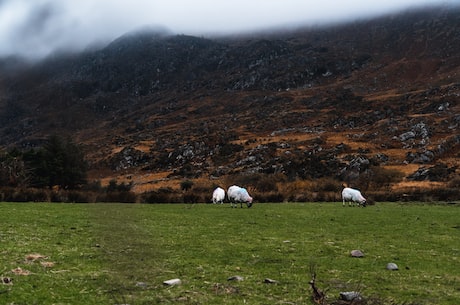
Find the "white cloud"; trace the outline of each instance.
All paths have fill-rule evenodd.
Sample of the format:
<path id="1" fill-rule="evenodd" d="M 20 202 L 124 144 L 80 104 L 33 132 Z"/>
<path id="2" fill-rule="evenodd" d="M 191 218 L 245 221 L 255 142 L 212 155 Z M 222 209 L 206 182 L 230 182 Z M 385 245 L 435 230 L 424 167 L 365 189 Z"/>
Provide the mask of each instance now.
<path id="1" fill-rule="evenodd" d="M 116 0 L 0 0 L 0 55 L 17 54 L 40 57 L 58 48 L 80 49 L 97 40 L 111 40 L 129 31 L 148 25 L 163 26 L 175 33 L 196 35 L 223 34 L 297 25 L 306 25 L 317 24 L 388 13 L 399 9 L 430 4 L 460 4 L 460 0 L 441 1 L 437 0 L 393 0 L 379 1 L 357 0 L 342 1 L 330 0 L 219 0 L 138 0 L 123 1 Z"/>

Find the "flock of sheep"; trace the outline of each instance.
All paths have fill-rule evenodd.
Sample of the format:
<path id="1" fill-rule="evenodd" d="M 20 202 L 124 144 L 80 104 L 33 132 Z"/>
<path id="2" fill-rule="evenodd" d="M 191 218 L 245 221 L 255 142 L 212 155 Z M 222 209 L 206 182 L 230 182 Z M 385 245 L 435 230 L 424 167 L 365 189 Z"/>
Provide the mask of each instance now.
<path id="1" fill-rule="evenodd" d="M 252 206 L 253 198 L 251 197 L 246 189 L 235 185 L 228 187 L 227 196 L 232 208 L 235 207 L 236 209 L 238 202 L 241 208 L 243 207 L 243 203 L 247 203 L 246 204 L 249 209 Z M 366 199 L 362 195 L 360 191 L 349 187 L 345 187 L 342 192 L 343 207 L 348 202 L 350 207 L 355 203 L 362 206 L 366 206 Z M 226 196 L 224 188 L 218 187 L 213 191 L 212 202 L 215 204 L 220 203 L 221 205 L 224 201 Z"/>
<path id="2" fill-rule="evenodd" d="M 235 185 L 228 187 L 227 193 L 228 199 L 231 203 L 231 207 L 237 207 L 237 203 L 240 203 L 240 207 L 243 208 L 242 204 L 245 202 L 249 209 L 252 205 L 253 198 L 251 197 L 246 189 Z M 212 199 L 213 203 L 223 203 L 225 199 L 225 190 L 218 186 L 213 193 Z"/>

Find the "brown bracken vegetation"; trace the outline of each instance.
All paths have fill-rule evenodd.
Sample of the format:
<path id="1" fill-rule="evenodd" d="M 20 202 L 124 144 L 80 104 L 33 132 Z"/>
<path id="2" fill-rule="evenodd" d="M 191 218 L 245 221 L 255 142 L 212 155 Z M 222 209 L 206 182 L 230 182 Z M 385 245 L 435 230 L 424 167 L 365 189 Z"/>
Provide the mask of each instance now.
<path id="1" fill-rule="evenodd" d="M 20 194 L 16 190 L 6 189 L 2 194 L 3 201 L 32 191 L 45 198 L 68 201 L 210 202 L 213 187 L 240 184 L 248 189 L 257 202 L 304 201 L 338 201 L 343 183 L 360 189 L 369 201 L 398 200 L 454 201 L 459 199 L 460 91 L 460 8 L 443 6 L 320 28 L 312 28 L 239 37 L 201 38 L 182 35 L 173 36 L 151 32 L 131 33 L 121 37 L 102 49 L 66 56 L 55 56 L 38 63 L 15 66 L 6 59 L 0 60 L 0 67 L 9 67 L 0 76 L 0 145 L 6 150 L 14 148 L 25 150 L 41 147 L 48 136 L 54 134 L 70 137 L 84 150 L 88 166 L 88 185 L 97 185 L 104 190 L 65 190 L 53 191 L 29 190 Z M 111 182 L 130 189 L 106 191 Z M 186 180 L 190 187 L 182 188 Z"/>

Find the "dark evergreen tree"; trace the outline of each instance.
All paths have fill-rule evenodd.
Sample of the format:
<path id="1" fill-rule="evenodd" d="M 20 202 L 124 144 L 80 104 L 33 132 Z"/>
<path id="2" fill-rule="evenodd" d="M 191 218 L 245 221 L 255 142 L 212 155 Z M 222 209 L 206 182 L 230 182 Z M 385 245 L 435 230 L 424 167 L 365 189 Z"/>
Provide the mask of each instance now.
<path id="1" fill-rule="evenodd" d="M 50 136 L 43 147 L 37 151 L 33 150 L 25 154 L 24 158 L 32 169 L 33 174 L 32 185 L 38 187 L 49 187 L 58 186 L 62 188 L 74 189 L 81 185 L 86 183 L 87 164 L 84 158 L 84 155 L 80 147 L 69 139 L 65 140 L 58 136 Z"/>

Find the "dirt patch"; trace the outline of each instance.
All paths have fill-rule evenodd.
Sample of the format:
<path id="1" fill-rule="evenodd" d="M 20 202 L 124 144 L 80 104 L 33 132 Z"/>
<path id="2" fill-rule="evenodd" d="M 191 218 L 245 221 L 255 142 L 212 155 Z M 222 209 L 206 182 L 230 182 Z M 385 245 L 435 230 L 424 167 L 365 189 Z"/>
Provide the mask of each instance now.
<path id="1" fill-rule="evenodd" d="M 25 260 L 26 258 L 26 262 L 33 262 L 44 259 L 46 259 L 49 257 L 40 254 L 34 253 L 36 254 L 30 254 L 26 255 Z"/>
<path id="2" fill-rule="evenodd" d="M 29 270 L 23 269 L 19 267 L 15 268 L 10 271 L 16 275 L 27 276 L 31 274 L 31 272 Z"/>

